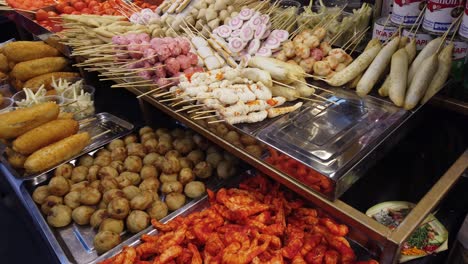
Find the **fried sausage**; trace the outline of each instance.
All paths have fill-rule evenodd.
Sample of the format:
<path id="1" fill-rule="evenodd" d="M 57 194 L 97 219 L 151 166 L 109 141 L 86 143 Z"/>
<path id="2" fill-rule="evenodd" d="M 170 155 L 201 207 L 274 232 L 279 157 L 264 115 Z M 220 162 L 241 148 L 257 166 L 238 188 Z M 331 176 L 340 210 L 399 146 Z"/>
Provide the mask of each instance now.
<path id="1" fill-rule="evenodd" d="M 77 133 L 79 128 L 78 122 L 72 119 L 63 119 L 61 120 L 54 120 L 44 124 L 31 130 L 20 136 L 15 140 L 13 142 L 13 149 L 18 152 L 22 154 L 30 154 L 41 148 L 63 139 Z"/>
<path id="2" fill-rule="evenodd" d="M 19 153 L 18 153 L 11 149 L 7 147 L 6 149 L 7 159 L 10 164 L 13 168 L 24 168 L 24 163 L 27 158 L 28 157 L 23 155 Z"/>
<path id="3" fill-rule="evenodd" d="M 0 55 L 0 72 L 2 72 L 6 73 L 10 70 L 7 57 L 5 55 L 1 54 Z"/>
<path id="4" fill-rule="evenodd" d="M 46 57 L 43 58 L 17 63 L 11 71 L 10 75 L 18 80 L 25 81 L 37 76 L 48 73 L 61 71 L 67 66 L 68 62 L 66 58 L 60 57 Z"/>
<path id="5" fill-rule="evenodd" d="M 59 114 L 59 106 L 54 102 L 48 102 L 40 104 L 31 107 L 19 109 L 11 112 L 0 114 L 0 138 L 11 139 L 15 138 L 25 133 L 30 130 L 48 122 L 56 119 Z"/>
<path id="6" fill-rule="evenodd" d="M 40 87 L 42 85 L 44 85 L 44 88 L 48 90 L 52 89 L 52 82 L 54 78 L 57 82 L 57 80 L 62 79 L 71 79 L 81 76 L 77 73 L 71 72 L 51 72 L 53 73 L 48 73 L 41 75 L 35 77 L 30 79 L 24 83 L 24 87 L 31 89 L 34 91 Z"/>
<path id="7" fill-rule="evenodd" d="M 5 45 L 3 51 L 9 60 L 20 62 L 32 60 L 47 57 L 53 57 L 61 55 L 58 50 L 48 45 L 41 41 L 14 41 L 16 42 L 11 42 Z"/>
<path id="8" fill-rule="evenodd" d="M 35 173 L 43 171 L 51 168 L 69 159 L 78 154 L 89 144 L 91 140 L 90 136 L 87 132 L 83 132 L 66 138 L 38 150 L 29 156 L 25 162 L 24 166 L 27 172 L 31 173 Z"/>

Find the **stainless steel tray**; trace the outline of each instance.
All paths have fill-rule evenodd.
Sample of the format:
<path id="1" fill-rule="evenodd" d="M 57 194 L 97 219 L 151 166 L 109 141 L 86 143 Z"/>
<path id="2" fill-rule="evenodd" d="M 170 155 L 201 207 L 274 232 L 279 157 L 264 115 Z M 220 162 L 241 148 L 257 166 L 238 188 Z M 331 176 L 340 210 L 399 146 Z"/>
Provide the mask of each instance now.
<path id="1" fill-rule="evenodd" d="M 83 154 L 89 152 L 106 144 L 115 139 L 123 136 L 131 132 L 134 127 L 132 124 L 111 114 L 103 112 L 95 115 L 95 119 L 90 122 L 80 125 L 80 132 L 88 132 L 91 137 L 99 135 L 98 137 L 94 138 L 90 144 L 80 153 L 74 157 L 62 163 L 70 161 Z M 55 169 L 58 165 L 46 171 L 32 175 L 28 175 L 11 167 L 8 163 L 4 155 L 0 155 L 0 161 L 2 162 L 12 175 L 19 179 L 30 180 L 38 177 Z M 110 130 L 107 134 L 101 134 L 108 130 Z"/>
<path id="2" fill-rule="evenodd" d="M 36 187 L 46 184 L 54 174 L 50 172 L 41 177 L 29 179 L 24 181 L 19 188 L 20 195 L 23 199 L 23 202 L 38 226 L 42 234 L 49 243 L 61 263 L 77 263 L 81 264 L 88 263 L 97 263 L 98 259 L 106 258 L 112 250 L 103 254 L 100 256 L 93 247 L 93 241 L 94 237 L 98 232 L 90 226 L 81 226 L 74 223 L 62 228 L 51 228 L 47 223 L 37 204 L 32 200 L 32 193 Z M 199 201 L 205 199 L 206 195 L 200 198 L 189 200 L 183 207 L 169 214 L 160 221 L 166 222 L 189 209 Z M 125 231 L 121 234 L 122 245 L 118 246 L 118 248 L 129 243 L 126 241 L 135 241 L 143 234 L 150 232 L 153 228 L 151 226 L 137 234 L 132 234 Z M 214 190 L 219 189 L 223 182 L 215 177 L 213 177 L 205 183 L 207 188 Z M 88 154 L 92 154 L 98 150 L 94 150 Z M 73 163 L 78 159 L 75 159 L 69 162 Z"/>

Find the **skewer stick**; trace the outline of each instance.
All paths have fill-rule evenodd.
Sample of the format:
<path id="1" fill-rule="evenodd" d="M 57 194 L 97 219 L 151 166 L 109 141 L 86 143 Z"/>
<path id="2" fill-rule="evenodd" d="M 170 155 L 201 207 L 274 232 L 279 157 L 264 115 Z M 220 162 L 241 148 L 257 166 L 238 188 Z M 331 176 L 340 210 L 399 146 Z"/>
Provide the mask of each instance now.
<path id="1" fill-rule="evenodd" d="M 418 15 L 418 16 L 415 22 L 411 27 L 409 32 L 411 37 L 412 33 L 413 35 L 413 30 L 415 25 L 417 24 L 418 26 L 416 27 L 416 31 L 414 32 L 414 36 L 415 36 L 418 29 L 419 29 L 419 25 L 420 25 L 422 21 L 421 17 L 422 15 L 425 11 L 427 7 L 427 6 L 425 3 L 423 8 Z M 387 21 L 388 19 L 391 16 L 388 16 Z"/>
<path id="2" fill-rule="evenodd" d="M 296 97 L 296 98 L 301 99 L 308 101 L 315 102 L 323 102 L 323 100 L 313 99 L 305 97 L 297 96 Z"/>
<path id="3" fill-rule="evenodd" d="M 111 130 L 107 130 L 99 134 L 92 137 L 91 140 L 93 140 L 110 132 L 111 132 Z"/>
<path id="4" fill-rule="evenodd" d="M 186 111 L 187 110 L 193 108 L 199 108 L 203 106 L 204 105 L 188 105 L 190 106 L 185 106 L 175 111 L 176 112 Z"/>
<path id="5" fill-rule="evenodd" d="M 158 94 L 152 96 L 155 98 L 157 98 L 165 96 L 174 93 L 171 91 L 167 91 L 169 92 L 165 92 Z"/>
<path id="6" fill-rule="evenodd" d="M 90 117 L 92 118 L 88 118 L 80 120 L 77 122 L 81 125 L 90 123 L 98 118 L 94 117 Z M 73 114 L 79 113 L 77 112 Z M 82 111 L 81 109 L 80 111 Z"/>
<path id="7" fill-rule="evenodd" d="M 365 34 L 362 34 L 359 38 L 355 44 L 353 40 L 352 46 L 353 44 L 354 46 L 352 50 L 351 49 L 350 55 L 352 54 L 357 47 L 361 42 L 362 40 L 365 36 Z"/>
<path id="8" fill-rule="evenodd" d="M 180 100 L 180 98 L 174 97 L 172 98 L 161 100 L 158 101 L 162 103 L 163 102 L 168 102 L 178 100 Z"/>
<path id="9" fill-rule="evenodd" d="M 136 97 L 136 98 L 140 98 L 149 94 L 154 93 L 158 91 L 163 89 L 162 87 L 158 87 L 160 88 L 152 89 L 149 91 L 141 94 Z"/>
<path id="10" fill-rule="evenodd" d="M 207 111 L 194 112 L 197 114 L 203 114 L 208 113 L 217 112 L 217 110 L 205 110 Z"/>
<path id="11" fill-rule="evenodd" d="M 208 124 L 220 123 L 221 122 L 226 122 L 226 120 L 222 119 L 219 120 L 209 121 Z"/>
<path id="12" fill-rule="evenodd" d="M 290 88 L 294 90 L 295 90 L 297 89 L 293 86 L 287 85 L 281 82 L 274 80 L 272 80 L 272 82 L 277 84 L 282 85 L 286 87 Z"/>
<path id="13" fill-rule="evenodd" d="M 319 87 L 315 85 L 310 84 L 301 80 L 295 79 L 296 82 L 302 83 L 306 85 L 315 89 L 320 90 L 327 92 L 331 94 L 334 94 L 334 92 L 324 88 Z"/>
<path id="14" fill-rule="evenodd" d="M 217 113 L 216 115 L 212 115 L 197 117 L 192 118 L 195 120 L 197 120 L 206 119 L 216 117 L 218 117 Z"/>
<path id="15" fill-rule="evenodd" d="M 188 113 L 190 114 L 191 113 L 199 111 L 205 108 L 205 106 L 203 105 L 197 105 L 199 106 L 195 109 L 193 109 L 187 112 Z M 196 104 L 195 106 L 197 106 Z"/>

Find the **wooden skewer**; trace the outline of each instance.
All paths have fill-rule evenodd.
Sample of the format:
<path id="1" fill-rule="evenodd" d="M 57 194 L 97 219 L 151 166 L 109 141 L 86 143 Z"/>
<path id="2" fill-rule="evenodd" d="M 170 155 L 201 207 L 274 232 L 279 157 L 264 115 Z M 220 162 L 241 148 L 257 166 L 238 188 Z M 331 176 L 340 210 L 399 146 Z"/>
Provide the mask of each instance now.
<path id="1" fill-rule="evenodd" d="M 97 119 L 96 117 L 93 117 L 89 118 L 83 119 L 77 122 L 80 124 L 81 125 L 87 123 L 89 123 Z M 77 111 L 75 114 L 78 113 Z"/>
<path id="2" fill-rule="evenodd" d="M 188 105 L 190 106 L 185 106 L 175 111 L 176 112 L 186 111 L 187 110 L 193 108 L 197 108 L 201 106 L 202 105 Z"/>
<path id="3" fill-rule="evenodd" d="M 203 106 L 201 106 L 199 105 L 197 109 L 193 109 L 187 112 L 187 113 L 191 114 L 189 113 L 193 113 L 201 110 L 205 108 L 204 104 Z"/>
<path id="4" fill-rule="evenodd" d="M 222 122 L 226 122 L 226 120 L 222 119 L 219 120 L 209 121 L 208 124 L 218 123 Z"/>
<path id="5" fill-rule="evenodd" d="M 315 102 L 322 102 L 325 100 L 320 100 L 308 98 L 306 97 L 296 96 L 296 98 L 305 100 Z"/>
<path id="6" fill-rule="evenodd" d="M 162 100 L 159 100 L 159 102 L 168 102 L 178 100 L 180 100 L 180 98 L 175 97 L 171 98 Z"/>
<path id="7" fill-rule="evenodd" d="M 192 118 L 195 120 L 208 119 L 209 118 L 216 117 L 219 115 L 215 114 L 215 115 L 204 116 Z"/>
<path id="8" fill-rule="evenodd" d="M 321 90 L 327 92 L 331 94 L 334 94 L 334 92 L 324 88 L 319 87 L 315 85 L 310 84 L 301 80 L 296 79 L 294 80 L 300 83 L 304 83 L 302 84 L 308 85 L 308 86 L 318 90 Z"/>
<path id="9" fill-rule="evenodd" d="M 203 114 L 208 113 L 217 112 L 217 110 L 205 110 L 207 111 L 194 112 L 197 114 Z"/>
<path id="10" fill-rule="evenodd" d="M 91 140 L 93 140 L 110 132 L 111 132 L 111 130 L 107 130 L 99 134 L 92 137 Z"/>
<path id="11" fill-rule="evenodd" d="M 272 82 L 286 87 L 290 88 L 294 90 L 296 89 L 296 87 L 289 85 L 283 83 L 275 80 L 272 80 Z"/>
<path id="12" fill-rule="evenodd" d="M 174 93 L 171 91 L 167 91 L 169 92 L 165 92 L 158 94 L 152 96 L 155 98 L 157 98 L 167 95 Z"/>
<path id="13" fill-rule="evenodd" d="M 155 93 L 156 92 L 162 89 L 163 88 L 157 88 L 153 89 L 149 90 L 151 91 L 145 92 L 137 96 L 136 98 L 140 98 L 149 94 Z"/>

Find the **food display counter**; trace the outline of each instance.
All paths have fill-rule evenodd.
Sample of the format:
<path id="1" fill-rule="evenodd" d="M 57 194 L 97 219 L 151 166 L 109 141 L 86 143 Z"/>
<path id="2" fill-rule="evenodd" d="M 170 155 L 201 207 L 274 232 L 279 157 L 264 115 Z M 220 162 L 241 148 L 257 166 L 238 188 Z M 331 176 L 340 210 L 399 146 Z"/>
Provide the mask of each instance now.
<path id="1" fill-rule="evenodd" d="M 358 26 L 366 20 L 364 13 L 368 13 L 367 23 L 371 16 L 377 13 L 375 9 L 369 13 L 366 5 L 357 11 L 338 9 L 325 16 L 322 21 L 333 21 L 339 16 L 338 26 L 342 27 L 341 21 L 356 19 L 354 33 L 349 33 L 349 29 L 343 29 L 328 38 L 328 42 L 319 40 L 315 48 L 307 49 L 307 56 L 296 47 L 289 59 L 289 65 L 281 60 L 281 43 L 295 43 L 295 39 L 303 36 L 299 34 L 300 29 L 313 22 L 305 22 L 296 27 L 296 19 L 290 19 L 289 8 L 294 8 L 294 3 L 278 2 L 266 7 L 256 1 L 245 1 L 245 5 L 253 8 L 240 10 L 228 20 L 223 21 L 227 25 L 235 27 L 236 19 L 248 21 L 253 24 L 256 19 L 249 20 L 258 10 L 272 16 L 270 26 L 275 25 L 275 31 L 264 30 L 260 24 L 253 31 L 246 53 L 251 52 L 250 48 L 258 41 L 259 45 L 251 55 L 257 55 L 249 60 L 235 56 L 230 57 L 231 53 L 241 53 L 243 48 L 238 50 L 235 43 L 230 36 L 223 38 L 223 23 L 206 18 L 201 24 L 199 29 L 185 20 L 191 10 L 198 10 L 199 14 L 203 7 L 198 1 L 192 1 L 173 1 L 174 11 L 163 10 L 168 3 L 162 4 L 153 12 L 159 20 L 164 12 L 180 21 L 176 29 L 174 24 L 152 26 L 141 13 L 138 19 L 130 15 L 142 10 L 137 4 L 119 3 L 112 7 L 124 16 L 114 18 L 82 14 L 61 14 L 58 6 L 47 7 L 43 9 L 61 15 L 63 28 L 53 27 L 59 31 L 55 34 L 38 24 L 37 11 L 17 10 L 4 11 L 3 15 L 15 22 L 21 28 L 58 50 L 72 61 L 73 67 L 63 67 L 58 71 L 78 71 L 86 84 L 94 86 L 98 91 L 94 99 L 96 114 L 90 115 L 80 121 L 79 133 L 88 133 L 90 140 L 86 146 L 71 156 L 65 156 L 56 164 L 34 171 L 28 161 L 36 152 L 25 158 L 24 169 L 13 168 L 11 161 L 12 149 L 19 150 L 13 139 L 23 134 L 8 138 L 13 141 L 2 142 L 0 150 L 0 173 L 11 186 L 13 191 L 31 217 L 40 234 L 44 237 L 60 263 L 110 263 L 121 258 L 129 258 L 131 262 L 141 259 L 154 260 L 152 254 L 156 254 L 155 263 L 163 257 L 161 252 L 142 249 L 163 236 L 169 235 L 173 237 L 183 224 L 177 228 L 172 226 L 180 221 L 196 226 L 190 219 L 199 216 L 201 211 L 207 212 L 216 211 L 223 217 L 223 222 L 235 225 L 245 225 L 252 229 L 252 221 L 258 217 L 268 215 L 268 220 L 262 220 L 274 226 L 272 219 L 278 219 L 282 209 L 274 208 L 273 201 L 283 196 L 284 202 L 279 208 L 288 208 L 289 212 L 284 217 L 282 229 L 276 235 L 280 242 L 280 258 L 291 260 L 296 256 L 309 264 L 312 255 L 326 259 L 335 256 L 335 263 L 397 263 L 402 260 L 400 254 L 405 250 L 411 254 L 408 243 L 413 233 L 421 229 L 437 210 L 439 205 L 461 178 L 468 165 L 468 150 L 464 151 L 453 163 L 448 170 L 428 187 L 415 203 L 410 205 L 396 226 L 387 226 L 377 221 L 375 216 L 356 204 L 352 197 L 346 194 L 355 193 L 355 184 L 366 181 L 368 172 L 415 128 L 423 117 L 428 106 L 417 102 L 424 96 L 420 94 L 418 99 L 412 107 L 407 101 L 404 106 L 395 102 L 392 92 L 389 98 L 380 96 L 375 90 L 363 96 L 361 86 L 358 81 L 357 93 L 349 88 L 354 79 L 366 78 L 367 72 L 362 68 L 361 77 L 355 76 L 341 85 L 338 77 L 349 78 L 339 72 L 352 68 L 355 62 L 361 62 L 370 54 L 368 50 L 376 49 L 374 57 L 379 58 L 379 50 L 391 45 L 390 41 L 377 51 L 376 45 L 367 47 L 359 42 L 366 36 L 366 25 L 361 30 Z M 296 223 L 294 209 L 300 212 L 313 209 L 314 224 L 307 222 L 307 215 L 297 217 L 311 234 L 320 234 L 324 242 L 320 242 L 324 248 L 322 253 L 310 249 L 303 254 L 296 249 L 295 254 L 287 252 L 293 227 L 286 228 L 286 223 Z M 158 201 L 166 205 L 166 215 L 150 222 L 150 218 L 154 218 L 149 205 L 142 207 L 133 203 L 135 196 L 119 190 L 111 195 L 108 191 L 113 189 L 123 189 L 132 185 L 140 186 L 138 192 L 151 191 L 155 193 L 154 197 L 148 198 L 153 202 Z M 340 43 L 340 56 L 349 57 L 352 62 L 344 63 L 340 71 L 337 66 L 326 74 L 321 74 L 323 68 L 309 67 L 306 61 L 310 59 L 319 65 L 331 64 L 334 57 L 322 54 L 317 58 L 317 52 L 323 53 L 326 45 L 330 47 L 327 53 L 334 49 L 329 43 Z M 181 252 L 189 250 L 189 257 L 192 263 L 196 262 L 196 251 L 203 252 L 203 257 L 208 257 L 204 242 L 200 242 L 199 233 L 193 238 L 186 237 L 184 241 L 169 249 L 176 250 L 183 242 L 184 248 L 172 258 L 183 262 Z M 234 61 L 230 67 L 222 69 L 211 63 L 203 55 L 204 46 L 193 39 L 197 38 L 203 42 L 213 40 L 219 47 L 223 42 L 229 44 L 228 49 L 221 47 L 218 55 L 211 55 L 219 61 L 229 64 Z M 182 168 L 177 160 L 177 171 L 171 171 L 163 162 L 170 162 L 171 158 L 196 159 L 188 167 L 196 176 L 181 184 L 180 175 Z M 259 254 L 244 262 L 273 260 L 273 242 L 265 240 L 270 231 L 260 228 L 261 223 L 255 222 L 259 231 L 264 232 L 253 239 L 252 243 L 264 242 L 263 246 L 269 247 L 268 256 Z M 229 206 L 237 196 L 244 198 L 255 199 L 246 206 L 251 210 L 257 205 L 270 202 L 265 209 L 248 216 L 241 216 L 245 212 L 240 209 Z M 212 83 L 228 83 L 226 88 L 216 87 L 208 89 L 227 89 L 217 94 L 213 92 L 206 98 L 200 98 L 201 93 L 191 94 L 190 87 L 200 78 L 199 87 L 206 85 L 206 91 Z M 255 99 L 243 102 L 240 95 L 234 95 L 237 99 L 221 97 L 228 93 L 227 87 L 236 85 L 249 87 Z M 52 201 L 43 202 L 51 196 L 42 197 L 38 190 L 43 189 L 49 192 L 59 177 L 65 177 L 64 181 L 69 185 L 66 192 L 55 189 L 53 190 L 62 193 Z M 96 164 L 83 165 L 88 157 L 93 163 L 101 156 L 109 155 L 109 162 L 101 167 L 112 167 L 111 172 L 101 172 L 99 167 L 91 181 L 88 167 Z M 138 184 L 144 179 L 142 169 L 146 165 L 152 166 L 166 177 L 175 177 L 174 181 L 155 178 L 152 183 L 145 182 L 144 187 Z M 92 224 L 93 217 L 100 209 L 107 214 L 103 219 L 113 219 L 121 223 L 122 229 L 112 226 L 110 231 L 98 224 Z M 196 178 L 197 183 L 214 192 L 193 196 L 187 193 L 187 186 Z M 236 106 L 246 109 L 259 101 L 266 103 L 264 108 L 230 115 L 226 108 Z M 76 184 L 81 184 L 98 192 L 99 197 L 94 203 L 81 196 L 82 189 L 78 190 Z M 121 198 L 127 207 L 126 213 L 120 218 L 118 210 L 109 209 L 113 201 Z M 123 149 L 125 156 L 122 160 L 114 159 L 114 142 L 125 142 Z M 86 167 L 87 175 L 79 180 L 67 179 L 77 167 Z M 279 86 L 297 92 L 290 101 L 285 93 L 278 95 L 271 92 Z M 29 82 L 32 76 L 23 77 L 12 69 L 10 74 L 11 82 L 18 80 L 23 84 Z M 124 112 L 127 107 L 138 111 L 138 122 L 133 115 L 122 118 L 112 114 Z M 122 89 L 124 94 L 114 105 L 108 102 L 113 100 L 111 95 L 115 94 L 109 86 Z M 159 165 L 143 162 L 152 152 L 164 160 Z M 276 183 L 281 184 L 284 189 L 273 191 L 274 195 L 265 191 L 254 190 L 265 184 L 271 188 L 276 188 Z M 71 207 L 66 197 L 73 192 L 73 186 L 79 202 L 75 208 Z M 81 221 L 73 209 L 79 208 L 89 211 L 87 220 Z M 166 45 L 171 48 L 168 52 L 173 54 L 178 47 L 177 56 L 159 54 L 158 47 Z M 68 222 L 58 218 L 55 212 L 59 210 L 70 210 Z M 443 250 L 441 243 L 448 240 L 444 226 L 436 233 L 445 239 L 433 249 Z M 150 137 L 146 138 L 142 129 L 154 134 L 155 145 L 144 145 Z M 254 32 L 262 30 L 271 34 L 272 38 L 253 38 Z M 140 168 L 133 171 L 128 158 L 137 156 Z M 275 59 L 268 60 L 259 55 L 262 49 L 268 53 L 275 51 Z M 218 102 L 230 102 L 218 107 L 209 107 L 205 100 L 218 100 Z M 266 114 L 259 122 L 253 122 L 247 113 Z M 182 147 L 176 147 L 177 141 L 187 140 L 190 147 L 186 153 Z M 331 22 L 320 22 L 312 25 L 310 30 L 316 30 L 316 27 L 323 27 L 327 38 L 326 26 Z M 161 135 L 170 137 L 168 149 L 162 150 Z M 66 106 L 79 103 L 81 99 L 75 95 L 74 99 L 59 104 Z M 144 220 L 142 225 L 131 222 L 129 214 L 136 219 L 138 213 Z M 134 182 L 130 179 L 119 175 L 126 172 L 134 173 L 138 179 Z M 148 42 L 147 50 L 151 49 L 154 53 L 148 55 L 138 47 Z M 445 100 L 436 96 L 427 103 L 436 105 Z M 71 166 L 69 176 L 61 176 L 65 166 Z M 148 61 L 148 65 L 136 66 L 130 70 L 128 65 Z M 189 155 L 196 150 L 203 156 L 200 160 Z M 220 156 L 219 160 L 208 159 L 209 153 L 216 153 Z M 136 144 L 144 150 L 140 157 L 135 145 L 129 148 L 129 144 Z M 225 200 L 218 196 L 227 191 L 232 197 Z M 174 206 L 177 200 L 172 196 L 183 197 L 183 203 Z M 131 38 L 136 38 L 142 34 L 144 39 L 135 44 Z M 372 68 L 375 62 L 371 57 L 366 66 Z M 307 95 L 299 93 L 300 89 L 313 91 Z M 132 37 L 126 37 L 121 31 L 133 32 Z M 463 109 L 458 102 L 444 105 L 456 105 L 455 109 Z M 199 62 L 193 63 L 189 61 L 192 54 Z M 304 199 L 304 203 L 298 201 L 300 205 L 295 208 L 295 200 Z M 201 166 L 209 166 L 209 176 L 205 171 Z M 301 248 L 306 246 L 302 237 L 299 243 Z M 203 21 L 190 13 L 190 18 L 199 21 Z M 224 206 L 230 211 L 224 214 L 221 210 Z M 261 93 L 262 86 L 266 88 L 267 95 Z M 341 35 L 349 37 L 348 41 L 340 39 Z M 256 69 L 253 75 L 245 69 Z M 136 248 L 137 256 L 129 257 Z M 289 35 L 282 41 L 283 31 Z M 383 66 L 379 75 L 386 74 Z M 58 220 L 67 222 L 65 225 L 58 224 Z M 114 183 L 106 177 L 117 178 Z M 44 87 L 36 87 L 33 94 Z M 187 40 L 187 51 L 182 51 Z M 240 116 L 245 117 L 244 121 L 238 122 Z M 200 243 L 195 246 L 191 244 L 194 240 Z M 208 5 L 204 12 L 210 12 L 208 3 L 204 3 Z M 187 67 L 183 66 L 185 58 L 188 62 Z M 50 16 L 51 22 L 59 18 Z M 381 6 L 381 2 L 377 1 L 374 6 Z M 309 11 L 304 7 L 304 12 L 312 12 L 312 6 Z M 292 23 L 294 30 L 289 28 L 288 23 Z M 244 250 L 251 251 L 253 244 Z M 174 186 L 166 182 L 178 182 Z M 259 174 L 266 175 L 269 179 L 263 178 Z M 386 64 L 390 67 L 390 56 Z M 226 263 L 237 263 L 224 259 Z M 219 15 L 225 10 L 220 7 Z M 275 17 L 274 12 L 283 14 Z M 291 190 L 296 196 L 288 195 Z M 347 231 L 338 230 L 333 228 L 343 228 Z M 94 32 L 95 40 L 89 32 Z M 376 186 L 366 186 L 366 188 L 376 188 Z M 184 34 L 190 41 L 182 38 Z M 173 150 L 171 155 L 163 156 Z M 217 34 L 218 38 L 213 38 L 213 34 Z M 314 31 L 314 38 L 319 38 Z M 199 247 L 194 252 L 192 247 Z M 230 34 L 235 31 L 229 28 Z M 8 111 L 19 111 L 13 108 Z M 262 181 L 259 185 L 254 181 Z M 276 47 L 275 41 L 280 41 Z M 284 75 L 281 69 L 287 71 Z M 265 71 L 267 78 L 263 79 Z M 102 28 L 110 32 L 103 32 Z M 250 87 L 255 86 L 258 91 Z M 355 49 L 361 50 L 358 54 Z M 263 83 L 270 82 L 269 86 Z M 203 161 L 206 154 L 207 160 Z M 250 191 L 254 193 L 244 194 Z M 335 242 L 338 240 L 347 242 Z"/>

